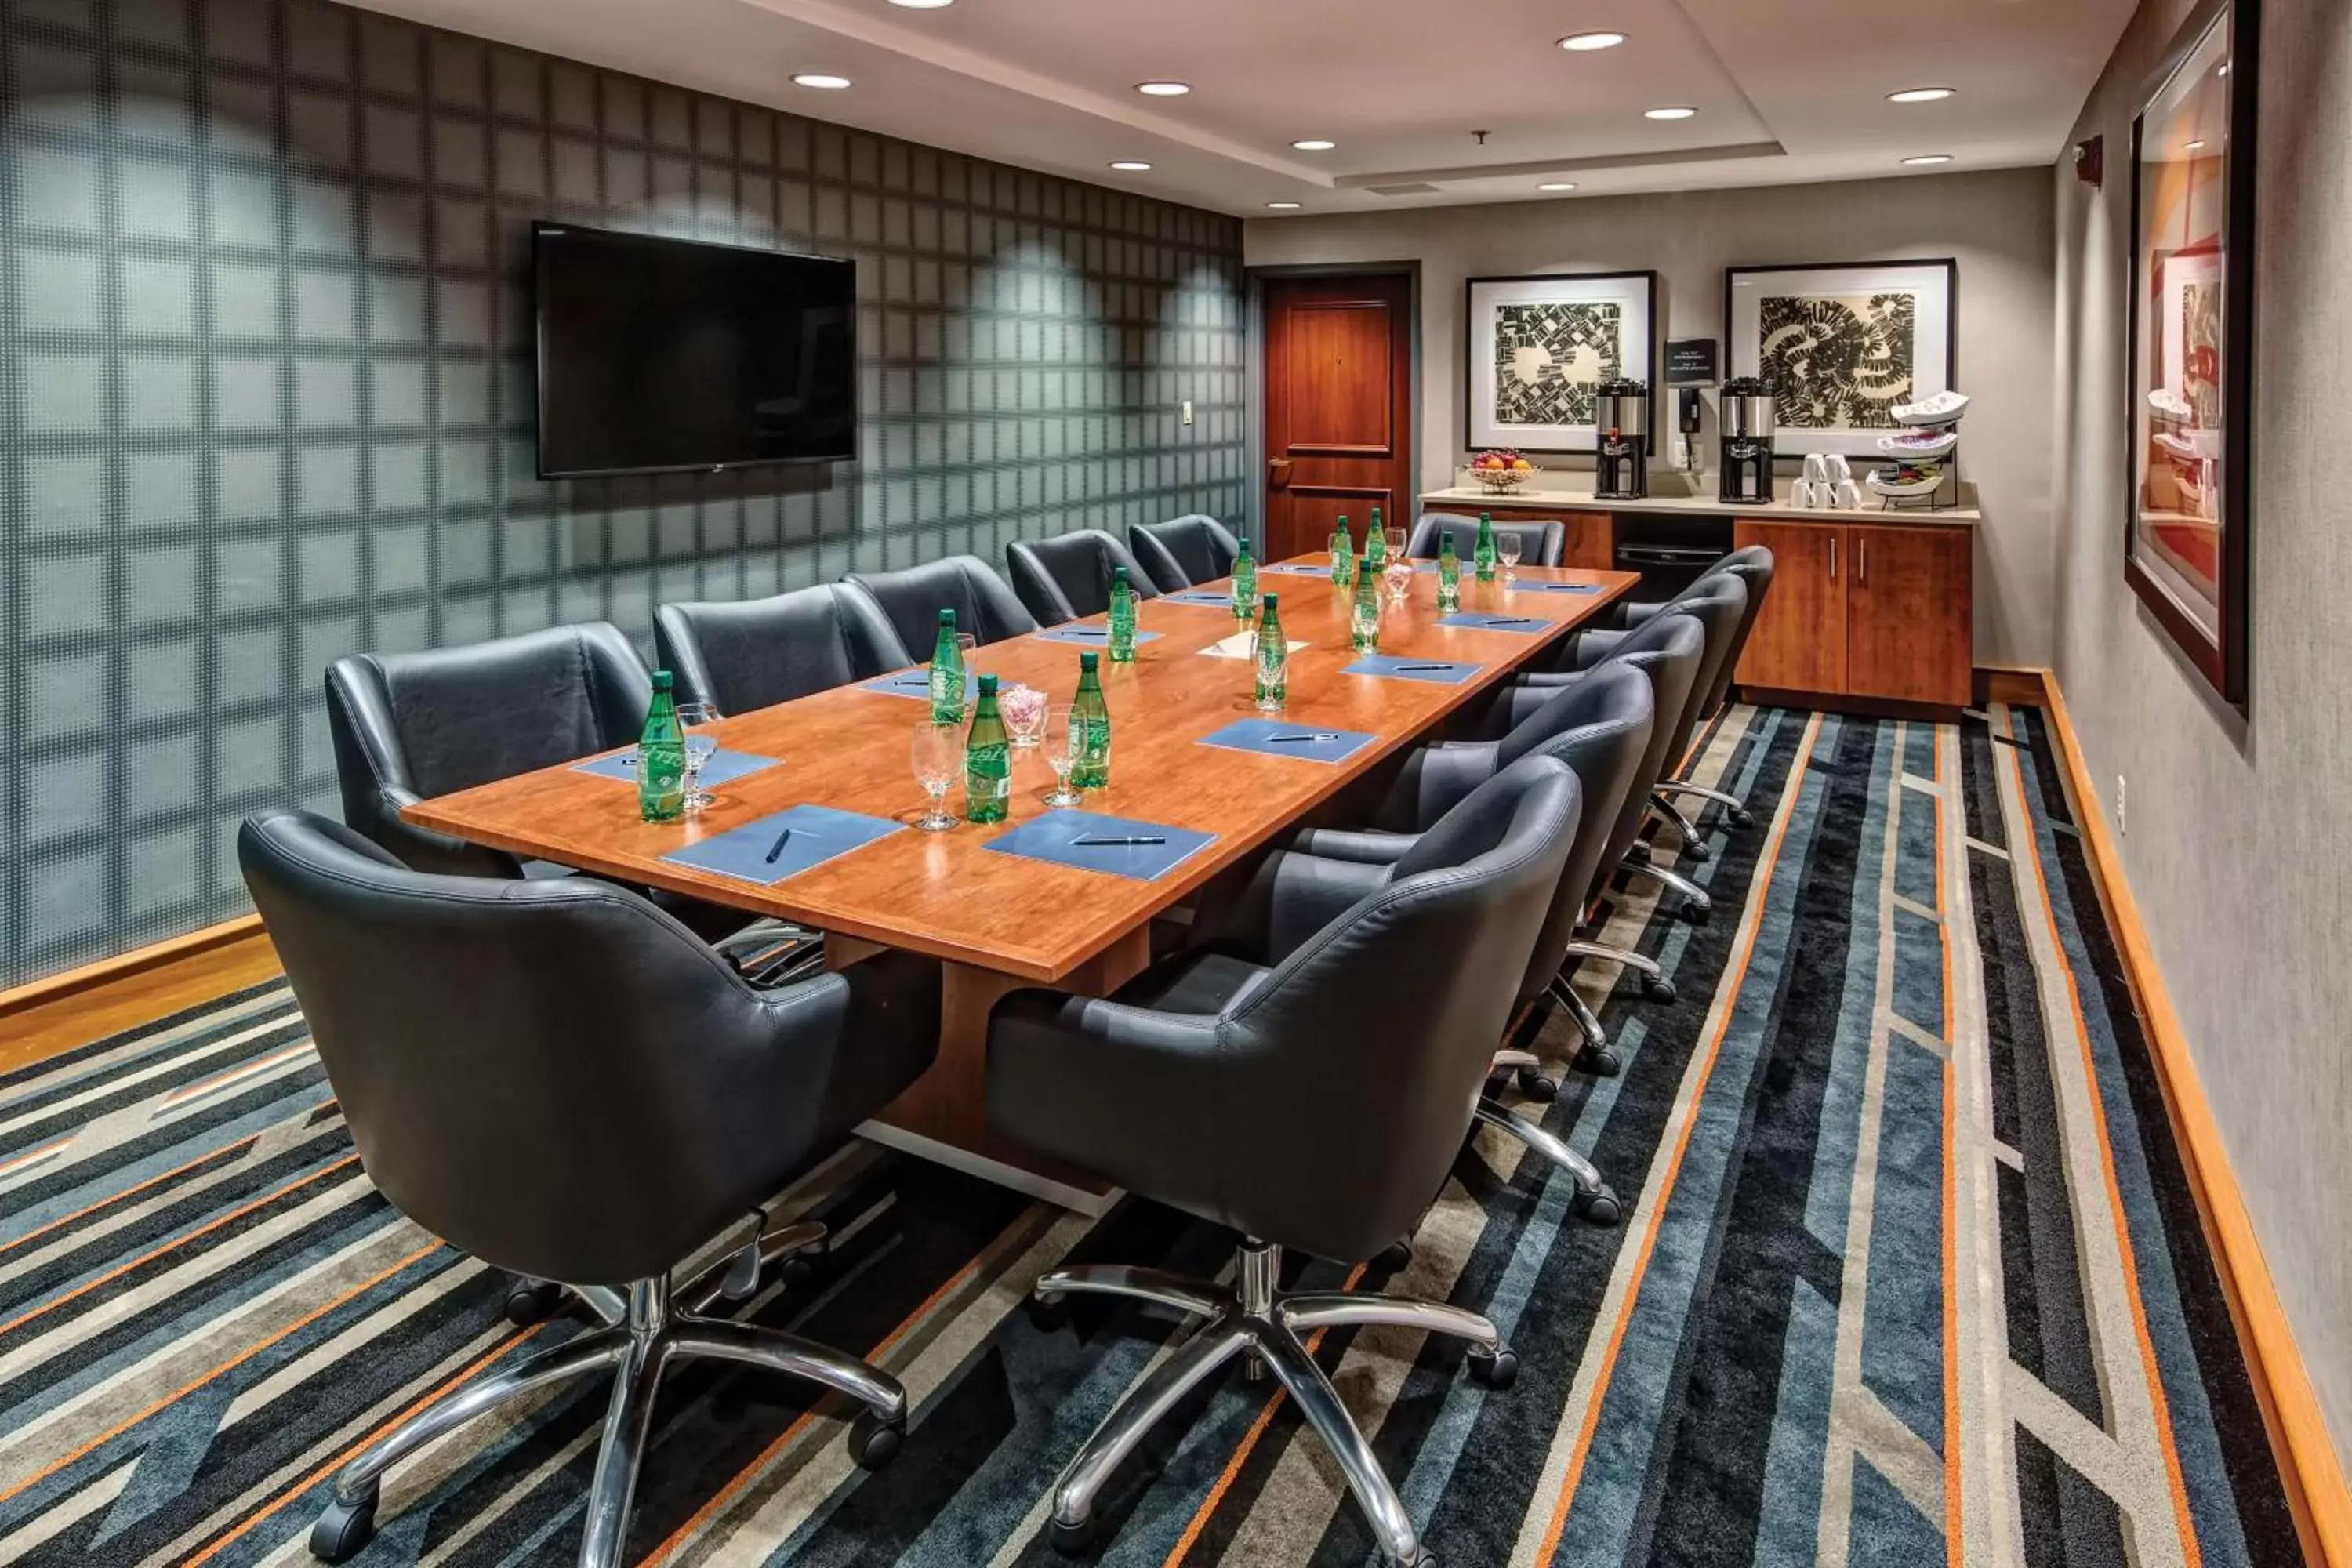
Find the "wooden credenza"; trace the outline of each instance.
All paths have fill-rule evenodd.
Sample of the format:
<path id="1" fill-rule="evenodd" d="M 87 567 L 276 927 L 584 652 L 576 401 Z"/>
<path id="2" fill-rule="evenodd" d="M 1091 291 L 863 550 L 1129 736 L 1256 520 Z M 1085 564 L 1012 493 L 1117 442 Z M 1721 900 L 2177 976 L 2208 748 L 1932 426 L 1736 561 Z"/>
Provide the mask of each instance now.
<path id="1" fill-rule="evenodd" d="M 1775 554 L 1774 584 L 1755 625 L 1734 678 L 1740 685 L 1785 693 L 1962 708 L 1971 700 L 1972 534 L 1965 526 L 1833 522 L 1737 518 L 1733 529 L 1737 545 L 1763 544 Z"/>

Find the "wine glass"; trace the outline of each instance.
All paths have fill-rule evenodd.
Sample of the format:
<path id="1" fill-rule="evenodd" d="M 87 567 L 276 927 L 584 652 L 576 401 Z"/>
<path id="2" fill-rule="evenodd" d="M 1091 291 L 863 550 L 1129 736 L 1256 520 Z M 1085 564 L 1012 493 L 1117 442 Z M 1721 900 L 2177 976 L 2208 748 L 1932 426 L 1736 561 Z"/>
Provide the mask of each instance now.
<path id="1" fill-rule="evenodd" d="M 1383 538 L 1387 559 L 1393 562 L 1405 560 L 1409 535 L 1406 527 L 1391 523 L 1383 529 Z"/>
<path id="2" fill-rule="evenodd" d="M 1515 580 L 1515 569 L 1523 559 L 1524 537 L 1515 530 L 1497 531 L 1496 541 L 1499 558 L 1504 568 L 1503 579 L 1507 584 Z"/>
<path id="3" fill-rule="evenodd" d="M 1287 667 L 1290 656 L 1286 640 L 1268 644 L 1261 636 L 1253 647 L 1252 662 L 1255 680 L 1255 704 L 1259 711 L 1271 713 L 1282 711 L 1286 692 Z"/>
<path id="4" fill-rule="evenodd" d="M 1404 557 L 1400 549 L 1390 554 L 1382 574 L 1392 605 L 1402 605 L 1409 593 L 1415 573 L 1412 563 Z M 1394 533 L 1402 531 L 1391 530 Z"/>
<path id="5" fill-rule="evenodd" d="M 677 712 L 681 724 L 688 731 L 683 738 L 683 810 L 689 814 L 698 813 L 714 803 L 714 796 L 700 786 L 700 773 L 719 748 L 716 736 L 696 731 L 718 721 L 723 717 L 715 705 L 706 701 L 692 701 L 677 704 Z"/>
<path id="6" fill-rule="evenodd" d="M 961 724 L 934 724 L 927 719 L 914 728 L 911 751 L 913 772 L 928 795 L 928 812 L 914 826 L 925 832 L 943 832 L 956 826 L 957 818 L 943 808 L 946 794 L 962 773 L 966 736 Z"/>
<path id="7" fill-rule="evenodd" d="M 1083 804 L 1083 795 L 1070 787 L 1069 778 L 1085 747 L 1086 721 L 1072 705 L 1062 705 L 1053 710 L 1051 735 L 1045 749 L 1045 757 L 1055 774 L 1055 787 L 1043 800 L 1048 806 L 1066 807 Z"/>
<path id="8" fill-rule="evenodd" d="M 1009 731 L 1012 746 L 1024 750 L 1035 748 L 1044 737 L 1048 717 L 1048 704 L 1045 693 L 1024 684 L 1015 683 L 1003 688 L 999 694 L 1000 712 Z"/>

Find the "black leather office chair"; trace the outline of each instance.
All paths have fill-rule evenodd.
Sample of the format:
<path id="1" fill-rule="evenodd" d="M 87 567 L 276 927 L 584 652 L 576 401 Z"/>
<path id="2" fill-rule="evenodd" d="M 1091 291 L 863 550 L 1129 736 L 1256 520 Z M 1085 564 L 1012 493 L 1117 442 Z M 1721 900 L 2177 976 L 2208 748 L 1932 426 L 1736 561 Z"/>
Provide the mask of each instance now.
<path id="1" fill-rule="evenodd" d="M 1755 544 L 1734 552 L 1708 570 L 1700 582 L 1722 574 L 1738 578 L 1747 591 L 1747 602 L 1724 657 L 1715 669 L 1699 708 L 1698 722 L 1704 724 L 1717 714 L 1727 701 L 1741 656 L 1772 583 L 1776 563 L 1769 548 Z M 1683 775 L 1696 760 L 1687 757 L 1682 773 L 1671 773 L 1656 786 L 1661 796 L 1683 795 L 1720 805 L 1733 827 L 1752 826 L 1752 817 L 1743 799 L 1727 791 L 1689 783 Z M 1688 842 L 1696 829 L 1677 813 L 1675 819 Z M 1671 800 L 1661 800 L 1660 805 L 1672 811 Z M 1629 611 L 1628 626 L 1639 624 Z"/>
<path id="2" fill-rule="evenodd" d="M 1164 592 L 1230 577 L 1241 546 L 1238 538 L 1216 519 L 1202 514 L 1192 514 L 1161 522 L 1129 526 L 1129 542 L 1137 559 Z"/>
<path id="3" fill-rule="evenodd" d="M 959 554 L 897 572 L 847 574 L 842 581 L 870 598 L 913 661 L 927 660 L 933 650 L 940 609 L 956 610 L 958 629 L 984 645 L 1039 630 L 1038 623 L 987 563 L 975 556 Z"/>
<path id="4" fill-rule="evenodd" d="M 1607 883 L 1614 866 L 1608 851 L 1630 805 L 1638 822 L 1643 765 L 1650 752 L 1655 698 L 1648 655 L 1638 653 L 1559 689 L 1500 742 L 1425 747 L 1412 757 L 1370 831 L 1316 829 L 1300 836 L 1294 847 L 1307 855 L 1374 866 L 1392 865 L 1470 791 L 1524 756 L 1550 756 L 1567 763 L 1578 775 L 1582 806 L 1580 825 L 1555 902 L 1517 997 L 1521 1005 L 1568 989 L 1560 977 L 1570 956 L 1601 951 L 1577 938 L 1588 909 Z M 1489 1095 L 1482 1096 L 1478 1117 L 1526 1142 L 1577 1180 L 1579 1212 L 1597 1224 L 1615 1224 L 1622 1207 L 1593 1165 L 1561 1141 Z M 1498 1070 L 1514 1071 L 1523 1090 L 1548 1100 L 1558 1091 L 1532 1053 L 1506 1049 L 1494 1058 Z M 1675 656 L 1695 667 L 1698 648 L 1688 643 Z"/>
<path id="5" fill-rule="evenodd" d="M 664 604 L 656 612 L 656 651 L 660 666 L 673 672 L 679 700 L 708 702 L 727 715 L 747 712 L 905 668 L 916 661 L 870 597 L 841 584 L 825 584 L 749 601 Z"/>
<path id="6" fill-rule="evenodd" d="M 1080 530 L 1040 540 L 1013 542 L 1006 550 L 1010 579 L 1018 598 L 1041 625 L 1050 626 L 1103 613 L 1108 609 L 1114 569 L 1125 567 L 1130 585 L 1140 598 L 1159 597 L 1160 589 L 1124 543 L 1102 530 Z"/>
<path id="7" fill-rule="evenodd" d="M 602 622 L 545 629 L 466 647 L 391 655 L 356 654 L 339 659 L 327 672 L 328 715 L 345 823 L 416 870 L 512 879 L 531 870 L 511 856 L 409 825 L 399 816 L 404 806 L 438 795 L 575 760 L 633 742 L 640 735 L 651 698 L 651 681 L 635 650 L 618 629 Z"/>
<path id="8" fill-rule="evenodd" d="M 1434 559 L 1441 552 L 1440 533 L 1453 532 L 1457 556 L 1465 563 L 1473 559 L 1478 526 L 1477 518 L 1441 513 L 1424 513 L 1408 538 L 1407 555 L 1416 559 Z M 1528 521 L 1496 519 L 1492 525 L 1498 540 L 1507 532 L 1517 535 L 1522 542 L 1522 562 L 1526 564 L 1557 566 L 1563 561 L 1566 526 L 1559 521 Z"/>
<path id="9" fill-rule="evenodd" d="M 466 1387 L 397 1427 L 345 1465 L 310 1542 L 318 1557 L 342 1563 L 372 1538 L 381 1475 L 399 1460 L 505 1402 L 601 1372 L 615 1377 L 587 1507 L 582 1568 L 615 1568 L 659 1380 L 673 1361 L 716 1357 L 804 1377 L 862 1405 L 849 1444 L 861 1465 L 884 1463 L 901 1441 L 908 1403 L 898 1382 L 867 1364 L 787 1333 L 699 1315 L 674 1294 L 670 1272 L 707 1243 L 749 1223 L 793 1173 L 919 1077 L 936 1054 L 940 1011 L 937 965 L 896 954 L 772 993 L 752 989 L 683 928 L 627 890 L 583 879 L 523 883 L 412 872 L 359 835 L 305 813 L 276 812 L 247 823 L 237 845 L 244 875 L 298 1000 L 370 1179 L 418 1226 L 489 1264 L 583 1287 L 618 1301 L 618 1319 Z"/>
<path id="10" fill-rule="evenodd" d="M 1409 1230 L 1441 1187 L 1471 1125 L 1472 1110 L 1574 840 L 1579 801 L 1573 773 L 1555 759 L 1529 758 L 1481 787 L 1391 868 L 1348 867 L 1284 853 L 1267 858 L 1213 942 L 1158 963 L 1106 1000 L 1024 990 L 998 1004 L 991 1026 L 986 1087 L 991 1121 L 1006 1135 L 1242 1235 L 1234 1288 L 1108 1264 L 1058 1269 L 1036 1282 L 1041 1301 L 1081 1292 L 1140 1298 L 1210 1320 L 1134 1389 L 1063 1473 L 1054 1497 L 1055 1544 L 1077 1551 L 1091 1534 L 1093 1500 L 1111 1473 L 1184 1394 L 1238 1355 L 1269 1367 L 1332 1451 L 1389 1560 L 1415 1566 L 1432 1561 L 1366 1440 L 1299 1340 L 1317 1328 L 1389 1322 L 1469 1340 L 1471 1372 L 1490 1387 L 1507 1386 L 1517 1365 L 1490 1321 L 1459 1308 L 1360 1294 L 1283 1295 L 1276 1277 L 1284 1246 L 1339 1261 L 1370 1258 Z"/>

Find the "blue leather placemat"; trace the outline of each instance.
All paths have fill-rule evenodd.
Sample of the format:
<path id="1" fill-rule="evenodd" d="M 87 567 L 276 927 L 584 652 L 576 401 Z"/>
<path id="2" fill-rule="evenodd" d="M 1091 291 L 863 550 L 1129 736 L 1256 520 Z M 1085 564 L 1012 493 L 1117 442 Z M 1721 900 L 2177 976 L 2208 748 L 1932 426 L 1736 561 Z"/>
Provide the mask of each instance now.
<path id="1" fill-rule="evenodd" d="M 1108 648 L 1109 636 L 1108 628 L 1099 626 L 1063 626 L 1033 634 L 1040 640 L 1067 643 L 1085 647 Z M 1134 639 L 1139 646 L 1159 637 L 1163 634 L 1138 628 Z"/>
<path id="2" fill-rule="evenodd" d="M 902 697 L 928 700 L 929 680 L 928 668 L 917 668 L 861 682 L 861 689 Z M 964 700 L 968 706 L 975 700 L 976 687 L 973 674 L 968 668 L 965 677 Z"/>
<path id="3" fill-rule="evenodd" d="M 1379 737 L 1368 732 L 1325 730 L 1313 725 L 1249 718 L 1234 722 L 1201 738 L 1202 744 L 1328 763 L 1341 762 Z M 1276 737 L 1302 737 L 1291 741 Z"/>
<path id="4" fill-rule="evenodd" d="M 707 761 L 698 777 L 702 787 L 710 788 L 776 765 L 778 759 L 721 749 Z M 632 747 L 625 752 L 590 763 L 575 764 L 575 771 L 635 784 L 636 777 L 637 748 Z"/>
<path id="5" fill-rule="evenodd" d="M 1160 602 L 1191 605 L 1211 605 L 1231 609 L 1231 594 L 1202 590 L 1188 590 L 1162 595 Z"/>
<path id="6" fill-rule="evenodd" d="M 998 836 L 983 847 L 990 850 L 1143 880 L 1158 879 L 1214 840 L 1213 835 L 1075 809 L 1058 809 Z M 1162 844 L 1143 846 L 1087 846 L 1073 842 L 1083 837 L 1147 837 L 1163 838 Z"/>
<path id="7" fill-rule="evenodd" d="M 1601 591 L 1600 584 L 1568 583 L 1538 583 L 1521 579 L 1510 584 L 1512 592 L 1531 592 L 1588 595 L 1597 595 Z"/>
<path id="8" fill-rule="evenodd" d="M 882 837 L 906 830 L 901 823 L 805 803 L 720 833 L 660 858 L 668 861 L 761 885 L 771 885 Z M 766 858 L 785 829 L 792 833 L 772 862 Z"/>
<path id="9" fill-rule="evenodd" d="M 1536 636 L 1549 629 L 1555 624 L 1549 617 L 1504 616 L 1488 612 L 1465 612 L 1447 615 L 1440 619 L 1439 625 L 1459 628 L 1485 630 Z"/>
<path id="10" fill-rule="evenodd" d="M 1384 655 L 1370 655 L 1360 658 L 1342 668 L 1342 673 L 1422 680 L 1445 684 L 1460 684 L 1473 678 L 1483 667 L 1476 664 L 1444 661 Z"/>

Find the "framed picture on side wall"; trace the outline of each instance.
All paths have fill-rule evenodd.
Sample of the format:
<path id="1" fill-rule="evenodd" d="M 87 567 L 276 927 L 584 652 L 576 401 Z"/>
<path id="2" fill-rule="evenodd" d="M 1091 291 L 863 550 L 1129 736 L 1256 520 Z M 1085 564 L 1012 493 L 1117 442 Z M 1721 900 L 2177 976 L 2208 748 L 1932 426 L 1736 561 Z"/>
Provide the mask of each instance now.
<path id="1" fill-rule="evenodd" d="M 1774 388 L 1778 455 L 1800 457 L 1815 452 L 1875 457 L 1878 439 L 1896 430 L 1892 410 L 1956 388 L 1956 260 L 1932 259 L 1727 268 L 1725 311 L 1728 377 L 1761 377 Z"/>
<path id="2" fill-rule="evenodd" d="M 1628 376 L 1659 387 L 1656 272 L 1633 272 L 1473 278 L 1467 283 L 1467 412 L 1465 439 L 1471 448 L 1507 447 L 1539 451 L 1591 453 L 1595 444 L 1595 398 L 1600 383 Z"/>
<path id="3" fill-rule="evenodd" d="M 2154 618 L 2224 700 L 2243 707 L 2247 696 L 2252 364 L 2254 92 L 2259 0 L 2208 0 L 2185 24 L 2145 90 L 2133 129 L 2131 284 L 2127 298 L 2130 355 L 2126 577 Z"/>

